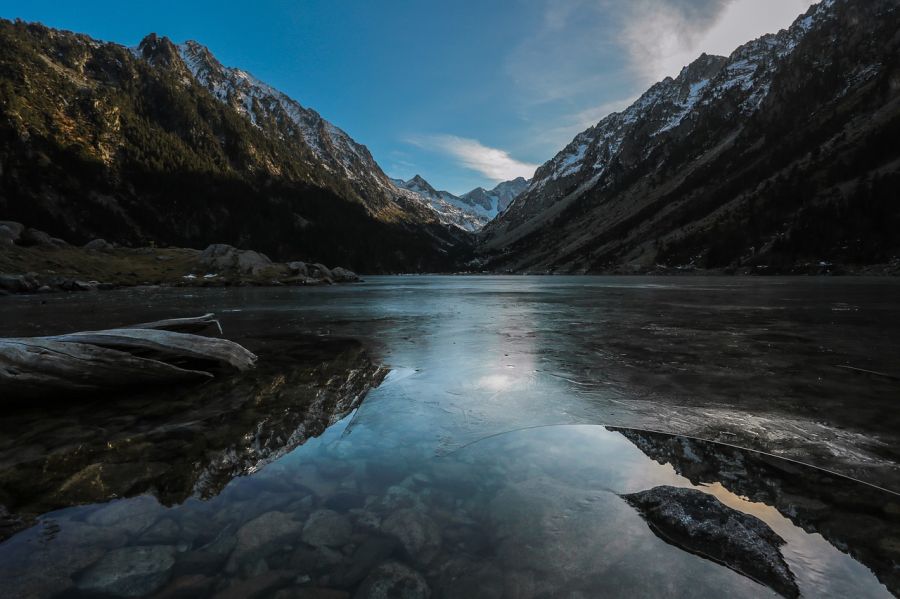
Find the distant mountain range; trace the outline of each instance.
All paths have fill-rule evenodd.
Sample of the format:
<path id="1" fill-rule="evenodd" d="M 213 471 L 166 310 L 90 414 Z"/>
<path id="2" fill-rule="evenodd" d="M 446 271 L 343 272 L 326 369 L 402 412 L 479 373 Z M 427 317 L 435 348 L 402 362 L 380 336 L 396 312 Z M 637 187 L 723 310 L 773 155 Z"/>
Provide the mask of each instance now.
<path id="1" fill-rule="evenodd" d="M 412 192 L 427 203 L 437 214 L 442 223 L 454 225 L 471 232 L 478 231 L 508 207 L 511 202 L 528 188 L 529 182 L 522 177 L 501 183 L 489 191 L 479 187 L 461 196 L 457 196 L 449 192 L 435 190 L 420 174 L 406 181 L 397 178 L 392 180 L 397 187 Z"/>
<path id="2" fill-rule="evenodd" d="M 718 268 L 762 272 L 802 272 L 829 267 L 830 263 L 862 264 L 900 262 L 900 173 L 900 5 L 894 0 L 825 0 L 797 19 L 790 28 L 743 45 L 729 57 L 703 55 L 673 78 L 655 84 L 624 112 L 612 114 L 581 134 L 538 170 L 527 191 L 481 233 L 481 264 L 487 269 L 538 272 L 641 272 L 664 266 L 683 269 Z"/>

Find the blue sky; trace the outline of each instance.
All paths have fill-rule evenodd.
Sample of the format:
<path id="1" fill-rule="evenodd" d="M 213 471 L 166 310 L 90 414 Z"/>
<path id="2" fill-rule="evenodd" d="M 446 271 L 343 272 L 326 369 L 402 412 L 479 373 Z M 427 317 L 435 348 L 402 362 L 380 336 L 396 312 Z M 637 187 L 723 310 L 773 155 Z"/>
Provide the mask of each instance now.
<path id="1" fill-rule="evenodd" d="M 133 45 L 151 31 L 181 42 L 192 38 L 205 45 L 226 65 L 240 67 L 314 109 L 366 146 L 390 176 L 407 178 L 420 173 L 436 187 L 458 193 L 533 172 L 535 166 L 549 159 L 577 134 L 613 110 L 621 109 L 654 82 L 672 74 L 703 52 L 725 54 L 759 34 L 787 27 L 813 0 L 460 0 L 449 2 L 405 0 L 334 0 L 227 2 L 157 0 L 153 2 L 94 1 L 0 0 L 0 15 L 82 32 L 103 40 Z"/>

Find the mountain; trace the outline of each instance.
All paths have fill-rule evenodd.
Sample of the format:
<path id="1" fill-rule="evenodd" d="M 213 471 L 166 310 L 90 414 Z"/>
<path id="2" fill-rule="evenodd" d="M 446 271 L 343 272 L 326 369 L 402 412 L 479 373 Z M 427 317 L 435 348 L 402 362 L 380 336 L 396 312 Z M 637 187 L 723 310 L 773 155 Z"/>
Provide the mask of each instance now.
<path id="1" fill-rule="evenodd" d="M 900 252 L 900 204 L 896 200 L 900 176 L 900 36 L 900 10 L 895 0 L 825 0 L 797 19 L 789 29 L 767 35 L 738 48 L 730 57 L 701 56 L 678 75 L 655 84 L 624 112 L 612 114 L 581 134 L 538 170 L 528 189 L 480 234 L 480 253 L 487 268 L 539 272 L 638 272 L 658 266 L 720 268 L 760 272 L 803 272 L 832 264 L 895 263 Z"/>
<path id="2" fill-rule="evenodd" d="M 281 259 L 292 258 L 342 264 L 365 272 L 437 270 L 450 269 L 469 242 L 467 233 L 441 223 L 425 201 L 395 187 L 364 146 L 314 112 L 243 71 L 222 66 L 207 49 L 193 41 L 177 46 L 166 38 L 151 34 L 133 49 L 32 23 L 0 21 L 0 215 L 77 243 L 98 237 L 128 245 L 156 244 L 201 247 L 216 241 L 259 250 Z"/>
<path id="3" fill-rule="evenodd" d="M 481 207 L 495 216 L 501 212 L 505 211 L 512 202 L 528 188 L 530 182 L 522 177 L 500 183 L 490 191 L 483 188 L 479 187 L 463 195 L 462 199 L 467 202 Z"/>
<path id="4" fill-rule="evenodd" d="M 414 193 L 428 204 L 442 223 L 453 225 L 471 232 L 480 230 L 503 210 L 521 193 L 528 187 L 528 182 L 522 177 L 498 184 L 493 190 L 487 191 L 480 187 L 461 196 L 457 196 L 447 191 L 438 191 L 418 174 L 407 181 L 400 179 L 393 179 L 393 183 L 398 187 Z"/>
<path id="5" fill-rule="evenodd" d="M 471 232 L 479 231 L 491 218 L 449 192 L 436 190 L 421 176 L 417 175 L 407 181 L 394 178 L 393 183 L 399 188 L 407 192 L 410 197 L 426 203 L 437 216 L 440 222 Z"/>

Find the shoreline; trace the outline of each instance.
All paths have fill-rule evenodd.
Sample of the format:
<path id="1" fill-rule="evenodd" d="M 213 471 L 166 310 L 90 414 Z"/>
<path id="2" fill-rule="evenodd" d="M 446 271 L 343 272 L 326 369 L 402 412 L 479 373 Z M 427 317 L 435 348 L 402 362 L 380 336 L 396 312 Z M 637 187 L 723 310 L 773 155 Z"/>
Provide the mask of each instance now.
<path id="1" fill-rule="evenodd" d="M 222 244 L 214 244 L 205 249 L 144 247 L 138 248 L 117 247 L 100 240 L 79 248 L 57 240 L 54 244 L 27 246 L 10 244 L 0 248 L 0 295 L 107 290 L 141 287 L 191 288 L 314 286 L 361 281 L 360 277 L 348 269 L 298 261 L 274 262 L 264 255 L 252 250 L 243 250 Z M 889 278 L 900 276 L 900 263 L 866 265 L 834 265 L 827 271 L 810 268 L 797 268 L 787 272 L 747 267 L 739 269 L 707 269 L 659 266 L 637 270 L 618 268 L 597 272 L 479 272 L 377 273 L 396 276 L 432 276 L 577 277 L 581 276 L 634 277 L 669 277 L 812 278 L 816 277 Z"/>

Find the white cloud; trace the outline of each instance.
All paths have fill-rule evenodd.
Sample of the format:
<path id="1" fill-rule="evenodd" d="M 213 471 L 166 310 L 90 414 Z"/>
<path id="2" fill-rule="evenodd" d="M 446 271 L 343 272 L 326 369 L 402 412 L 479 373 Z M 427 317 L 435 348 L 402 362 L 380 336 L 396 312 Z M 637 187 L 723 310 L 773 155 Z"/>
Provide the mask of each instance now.
<path id="1" fill-rule="evenodd" d="M 704 52 L 727 56 L 739 46 L 766 33 L 773 33 L 789 26 L 799 14 L 804 13 L 815 0 L 732 0 L 719 7 L 711 20 L 697 20 L 695 15 L 683 5 L 667 0 L 636 0 L 630 3 L 625 17 L 620 40 L 628 56 L 631 68 L 648 85 L 667 76 L 676 76 L 680 70 Z"/>
<path id="2" fill-rule="evenodd" d="M 480 173 L 487 178 L 497 182 L 514 179 L 520 176 L 531 178 L 539 165 L 526 163 L 512 158 L 509 153 L 503 150 L 486 146 L 474 139 L 464 138 L 452 135 L 430 135 L 410 138 L 409 142 L 421 148 L 433 150 L 452 156 L 463 166 Z"/>

